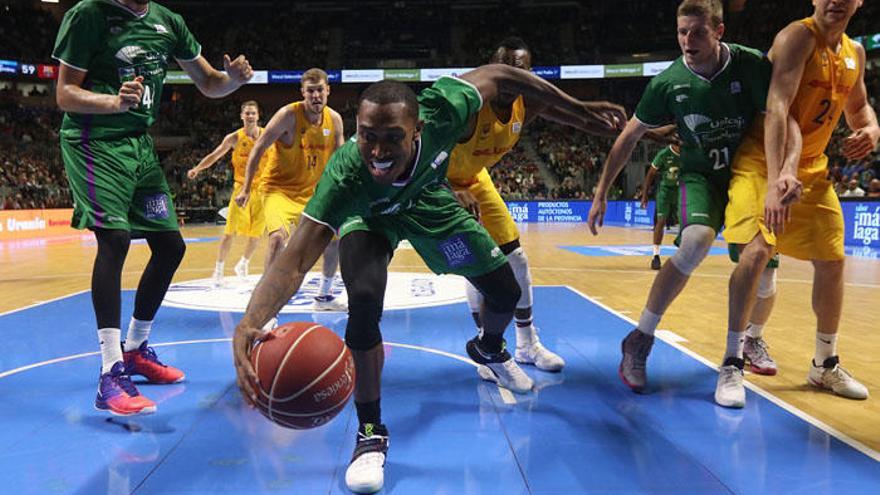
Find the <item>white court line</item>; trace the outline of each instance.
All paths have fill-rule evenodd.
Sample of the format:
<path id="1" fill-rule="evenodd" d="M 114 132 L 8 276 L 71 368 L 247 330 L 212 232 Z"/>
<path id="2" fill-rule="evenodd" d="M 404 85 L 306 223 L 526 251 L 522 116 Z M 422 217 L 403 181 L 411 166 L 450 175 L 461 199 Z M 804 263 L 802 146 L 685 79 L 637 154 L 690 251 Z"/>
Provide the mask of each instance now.
<path id="1" fill-rule="evenodd" d="M 39 301 L 29 305 L 4 312 L 0 313 L 0 317 L 36 307 L 45 304 L 57 301 L 85 293 L 85 292 L 89 292 L 90 289 L 86 289 L 80 291 L 57 297 L 52 299 Z"/>
<path id="2" fill-rule="evenodd" d="M 880 453 L 855 439 L 779 398 L 754 383 L 744 380 L 744 385 L 757 394 L 806 422 L 832 436 L 876 461 L 880 462 Z M 714 370 L 718 371 L 718 366 L 711 361 L 688 349 L 669 337 L 663 332 L 654 335 L 674 348 Z M 587 300 L 635 326 L 637 322 L 574 288 L 566 285 L 544 285 L 540 287 L 565 287 Z"/>

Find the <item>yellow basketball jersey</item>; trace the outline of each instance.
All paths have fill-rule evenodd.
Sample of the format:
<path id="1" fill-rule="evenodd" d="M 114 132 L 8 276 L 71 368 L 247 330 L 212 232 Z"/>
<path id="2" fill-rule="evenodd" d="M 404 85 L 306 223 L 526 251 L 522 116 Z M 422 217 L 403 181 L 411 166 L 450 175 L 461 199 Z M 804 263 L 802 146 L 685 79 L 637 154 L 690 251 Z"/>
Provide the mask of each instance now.
<path id="1" fill-rule="evenodd" d="M 822 156 L 843 111 L 850 92 L 858 80 L 860 71 L 858 54 L 852 41 L 844 34 L 841 40 L 841 45 L 838 53 L 826 45 L 824 39 L 820 36 L 812 18 L 799 21 L 814 34 L 816 45 L 805 66 L 798 90 L 790 110 L 791 115 L 797 120 L 803 137 L 803 146 L 798 174 L 803 180 L 810 177 L 821 178 L 827 173 L 824 160 L 816 159 Z M 739 148 L 738 154 L 742 159 L 735 159 L 734 168 L 751 169 L 766 176 L 766 167 L 764 159 L 764 117 L 755 121 Z"/>
<path id="2" fill-rule="evenodd" d="M 254 141 L 248 136 L 243 127 L 237 131 L 237 139 L 236 144 L 232 151 L 232 163 L 234 174 L 234 180 L 236 184 L 243 184 L 245 176 L 247 161 L 250 153 L 254 145 Z M 274 151 L 271 146 L 262 157 L 258 165 L 258 169 L 253 180 L 253 184 L 260 184 L 261 174 Z M 259 126 L 257 135 L 262 134 L 263 128 Z"/>
<path id="3" fill-rule="evenodd" d="M 296 102 L 289 106 L 295 113 L 296 126 L 295 133 L 295 142 L 289 148 L 279 141 L 274 144 L 274 154 L 263 173 L 263 192 L 283 192 L 292 197 L 309 197 L 313 195 L 316 184 L 336 147 L 336 132 L 329 108 L 325 106 L 320 124 L 312 125 L 307 119 L 302 102 Z"/>
<path id="4" fill-rule="evenodd" d="M 465 187 L 476 182 L 477 174 L 483 169 L 494 165 L 518 142 L 525 117 L 525 106 L 522 96 L 518 96 L 512 106 L 511 118 L 505 123 L 499 120 L 488 103 L 484 104 L 478 115 L 476 126 L 473 134 L 467 142 L 459 144 L 452 151 L 447 175 L 450 182 L 455 186 Z"/>
<path id="5" fill-rule="evenodd" d="M 859 57 L 853 42 L 845 33 L 842 37 L 839 51 L 835 53 L 834 48 L 827 46 L 812 18 L 799 21 L 814 34 L 816 45 L 805 67 L 798 91 L 791 107 L 791 113 L 797 120 L 803 136 L 803 144 L 802 159 L 814 158 L 823 154 L 844 109 L 850 92 L 857 83 L 860 74 Z"/>

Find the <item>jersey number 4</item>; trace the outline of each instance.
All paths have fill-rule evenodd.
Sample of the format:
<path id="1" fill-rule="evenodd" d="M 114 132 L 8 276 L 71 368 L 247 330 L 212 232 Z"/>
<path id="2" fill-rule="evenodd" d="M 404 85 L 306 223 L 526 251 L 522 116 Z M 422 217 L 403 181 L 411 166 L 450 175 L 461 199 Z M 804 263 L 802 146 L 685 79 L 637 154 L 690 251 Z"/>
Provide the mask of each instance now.
<path id="1" fill-rule="evenodd" d="M 316 167 L 317 163 L 317 156 L 315 155 L 310 155 L 308 156 L 307 157 L 307 166 L 309 169 L 313 169 Z"/>

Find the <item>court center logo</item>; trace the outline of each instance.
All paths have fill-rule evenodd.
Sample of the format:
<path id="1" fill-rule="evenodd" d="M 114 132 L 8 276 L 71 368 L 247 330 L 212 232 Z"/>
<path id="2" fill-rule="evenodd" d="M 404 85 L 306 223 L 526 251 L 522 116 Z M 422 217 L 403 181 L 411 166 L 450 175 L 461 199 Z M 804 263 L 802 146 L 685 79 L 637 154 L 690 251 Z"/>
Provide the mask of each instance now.
<path id="1" fill-rule="evenodd" d="M 450 275 L 439 276 L 427 273 L 391 272 L 388 276 L 385 298 L 384 310 L 411 309 L 453 304 L 466 301 L 465 280 L 461 277 Z M 196 310 L 240 313 L 244 312 L 260 275 L 252 275 L 244 279 L 232 276 L 225 277 L 222 287 L 215 287 L 212 279 L 195 280 L 172 285 L 166 295 L 163 305 L 173 307 Z M 301 289 L 281 308 L 281 313 L 312 313 L 314 298 L 318 293 L 321 277 L 321 273 L 311 272 L 307 274 Z M 347 296 L 341 279 L 337 275 L 330 292 L 341 301 L 347 303 Z"/>

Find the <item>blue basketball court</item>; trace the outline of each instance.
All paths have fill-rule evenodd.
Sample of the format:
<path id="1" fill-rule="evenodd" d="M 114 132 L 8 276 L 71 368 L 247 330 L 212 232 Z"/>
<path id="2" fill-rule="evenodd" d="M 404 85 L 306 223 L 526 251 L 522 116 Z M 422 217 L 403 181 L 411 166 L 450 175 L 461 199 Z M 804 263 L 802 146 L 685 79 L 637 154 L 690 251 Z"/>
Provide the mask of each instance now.
<path id="1" fill-rule="evenodd" d="M 666 493 L 673 494 L 880 493 L 879 454 L 841 436 L 799 411 L 770 399 L 749 383 L 746 409 L 730 410 L 716 406 L 712 399 L 717 374 L 707 364 L 670 343 L 658 342 L 650 356 L 651 387 L 647 395 L 633 395 L 617 377 L 620 340 L 633 323 L 567 287 L 537 287 L 536 308 L 554 308 L 537 314 L 544 341 L 568 360 L 566 369 L 557 375 L 526 368 L 537 384 L 534 393 L 517 396 L 479 379 L 463 348 L 474 329 L 464 303 L 386 312 L 382 325 L 387 344 L 382 416 L 392 435 L 386 472 L 385 494 L 523 494 Z M 351 403 L 330 425 L 304 432 L 279 428 L 243 404 L 235 387 L 229 339 L 240 314 L 165 307 L 160 311 L 152 341 L 162 359 L 187 371 L 187 381 L 178 385 L 143 385 L 140 391 L 160 404 L 156 415 L 120 419 L 92 409 L 101 357 L 95 351 L 90 295 L 85 292 L 0 316 L 5 351 L 0 356 L 0 476 L 5 494 L 165 494 L 234 493 L 347 494 L 343 476 L 353 447 L 356 423 Z M 312 319 L 343 334 L 344 315 L 283 314 L 282 321 Z M 123 315 L 130 314 L 133 292 L 125 292 Z"/>

